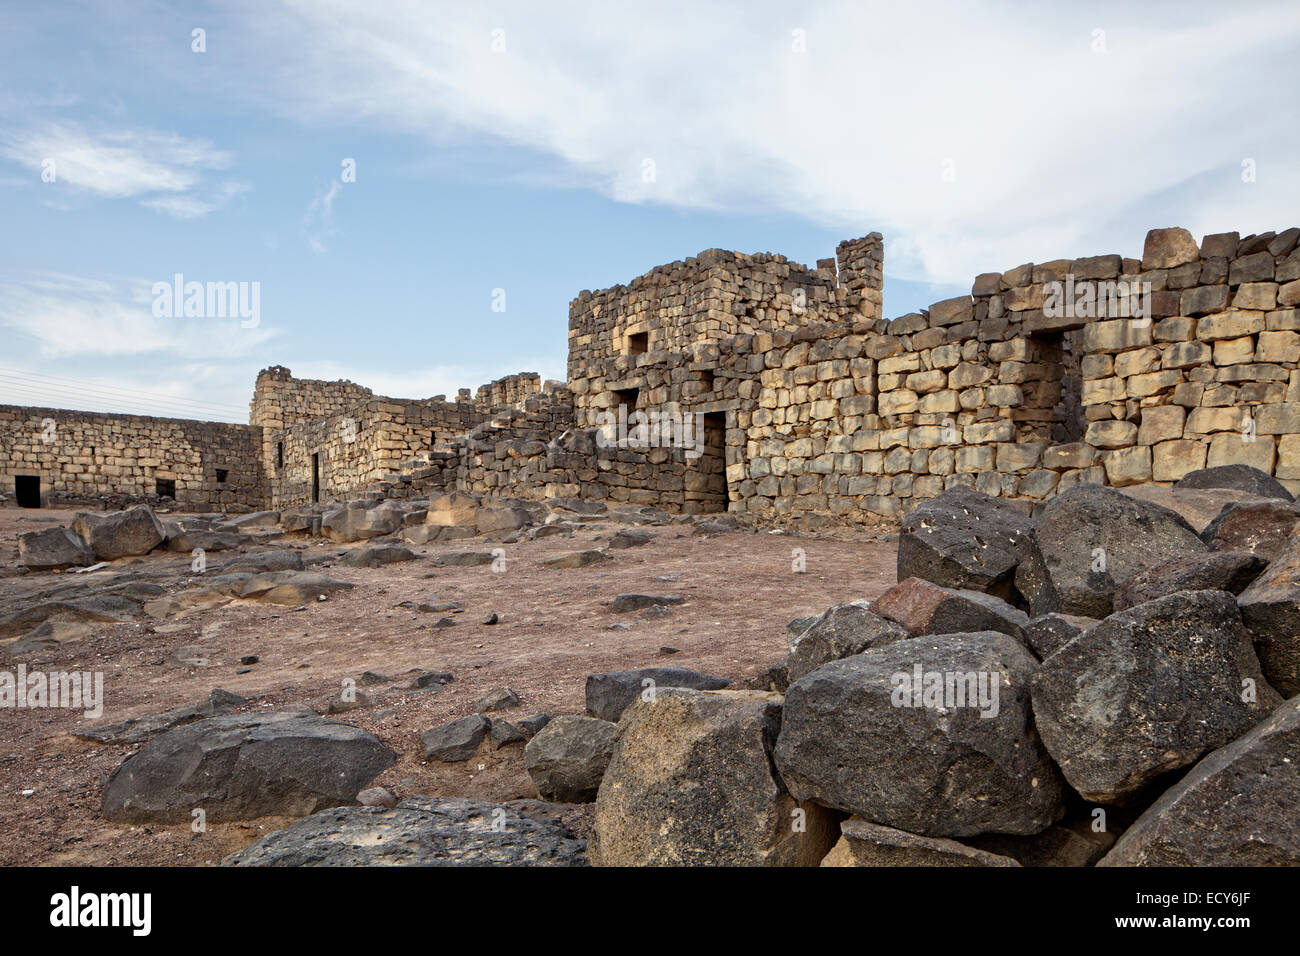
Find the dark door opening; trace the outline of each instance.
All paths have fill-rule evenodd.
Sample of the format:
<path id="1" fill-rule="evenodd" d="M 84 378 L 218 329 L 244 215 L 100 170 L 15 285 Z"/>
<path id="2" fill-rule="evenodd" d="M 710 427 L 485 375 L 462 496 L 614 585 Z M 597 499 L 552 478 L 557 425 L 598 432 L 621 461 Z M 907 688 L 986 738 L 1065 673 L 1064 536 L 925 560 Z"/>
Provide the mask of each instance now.
<path id="1" fill-rule="evenodd" d="M 30 508 L 41 508 L 40 489 L 40 476 L 26 475 L 16 475 L 15 480 L 15 498 L 19 507 Z"/>
<path id="2" fill-rule="evenodd" d="M 312 454 L 312 502 L 320 502 L 320 458 L 319 453 Z"/>
<path id="3" fill-rule="evenodd" d="M 717 513 L 727 510 L 728 497 L 725 470 L 726 413 L 708 413 L 703 416 L 702 433 L 695 436 L 696 445 L 692 452 L 699 452 L 697 457 L 687 459 L 689 471 L 687 477 L 685 510 L 689 513 Z"/>
<path id="4" fill-rule="evenodd" d="M 175 479 L 163 479 L 159 478 L 155 480 L 155 493 L 158 498 L 170 498 L 175 501 L 176 493 Z"/>
<path id="5" fill-rule="evenodd" d="M 639 399 L 640 389 L 636 388 L 629 388 L 620 390 L 614 390 L 614 394 L 619 404 L 626 407 L 626 412 L 630 415 L 632 411 L 636 410 Z"/>

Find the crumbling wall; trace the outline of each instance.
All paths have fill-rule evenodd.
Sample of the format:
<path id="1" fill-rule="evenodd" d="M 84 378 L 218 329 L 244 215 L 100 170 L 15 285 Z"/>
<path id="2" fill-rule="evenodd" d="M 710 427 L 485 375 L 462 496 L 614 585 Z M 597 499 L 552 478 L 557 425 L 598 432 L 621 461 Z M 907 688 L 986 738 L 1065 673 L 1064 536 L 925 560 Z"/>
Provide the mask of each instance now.
<path id="1" fill-rule="evenodd" d="M 94 504 L 96 499 L 110 499 L 121 504 L 135 499 L 156 501 L 160 481 L 174 485 L 176 503 L 181 507 L 199 510 L 233 510 L 262 507 L 265 503 L 261 466 L 261 429 L 244 425 L 4 405 L 0 407 L 0 493 L 12 498 L 17 476 L 39 476 L 42 502 L 48 505 L 61 503 Z"/>

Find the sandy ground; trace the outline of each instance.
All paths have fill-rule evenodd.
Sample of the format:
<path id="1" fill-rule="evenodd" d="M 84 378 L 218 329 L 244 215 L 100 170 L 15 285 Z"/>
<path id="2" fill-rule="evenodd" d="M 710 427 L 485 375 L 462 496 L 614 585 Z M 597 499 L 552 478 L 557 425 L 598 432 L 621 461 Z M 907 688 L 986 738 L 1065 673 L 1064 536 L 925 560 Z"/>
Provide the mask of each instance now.
<path id="1" fill-rule="evenodd" d="M 91 635 L 21 659 L 30 669 L 103 671 L 106 698 L 103 715 L 92 720 L 65 710 L 0 710 L 0 864 L 208 865 L 288 822 L 277 818 L 209 826 L 201 835 L 184 825 L 117 826 L 98 815 L 104 780 L 134 748 L 96 745 L 71 736 L 75 729 L 202 702 L 217 687 L 248 697 L 247 712 L 305 703 L 322 713 L 346 680 L 371 670 L 393 681 L 363 688 L 375 704 L 337 717 L 376 733 L 399 758 L 376 782 L 399 795 L 449 795 L 495 800 L 536 797 L 517 743 L 458 764 L 422 763 L 417 734 L 446 721 L 474 713 L 476 699 L 502 684 L 513 688 L 523 703 L 500 717 L 583 712 L 587 673 L 672 664 L 745 681 L 784 657 L 786 623 L 848 600 L 873 598 L 895 582 L 895 537 L 885 529 L 808 534 L 741 531 L 702 538 L 685 525 L 651 528 L 658 536 L 646 546 L 611 551 L 612 559 L 582 569 L 544 568 L 541 558 L 602 545 L 623 525 L 602 520 L 572 534 L 506 546 L 483 538 L 415 549 L 421 560 L 365 570 L 330 564 L 346 548 L 313 541 L 304 556 L 323 560 L 323 571 L 357 586 L 299 610 L 242 602 L 161 623 L 96 625 Z M 73 576 L 18 571 L 16 534 L 69 521 L 71 511 L 0 509 L 0 615 L 25 606 L 34 592 L 67 581 Z M 189 556 L 164 553 L 120 561 L 88 578 L 143 571 L 168 588 L 200 583 L 190 571 Z M 622 592 L 682 595 L 687 601 L 660 618 L 611 613 L 607 605 Z M 499 547 L 506 549 L 506 569 L 433 567 L 439 553 Z M 397 606 L 436 600 L 460 602 L 453 627 L 434 628 L 439 616 Z M 456 679 L 437 693 L 411 691 L 412 670 L 451 671 Z M 211 650 L 208 667 L 183 666 L 168 659 L 179 646 L 198 644 Z M 0 642 L 0 669 L 14 670 L 20 661 Z M 791 571 L 794 548 L 805 552 L 806 572 Z M 267 547 L 301 547 L 308 539 L 285 537 Z M 230 553 L 209 554 L 209 575 Z M 251 655 L 259 659 L 240 674 L 240 659 Z M 500 623 L 481 623 L 494 610 Z"/>

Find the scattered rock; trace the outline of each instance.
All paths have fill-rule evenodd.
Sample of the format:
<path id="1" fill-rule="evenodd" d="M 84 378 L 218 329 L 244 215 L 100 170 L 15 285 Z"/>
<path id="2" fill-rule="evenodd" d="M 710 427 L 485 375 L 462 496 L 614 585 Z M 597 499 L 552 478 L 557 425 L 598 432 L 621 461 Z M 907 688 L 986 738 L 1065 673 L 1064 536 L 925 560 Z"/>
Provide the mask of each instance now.
<path id="1" fill-rule="evenodd" d="M 984 631 L 998 631 L 1020 639 L 1029 620 L 1026 614 L 993 595 L 981 591 L 948 589 L 918 578 L 907 578 L 891 588 L 871 603 L 870 610 L 877 615 L 899 624 L 913 636 Z"/>
<path id="2" fill-rule="evenodd" d="M 835 839 L 835 814 L 815 804 L 797 804 L 773 770 L 772 751 L 781 723 L 781 696 L 755 691 L 703 692 L 668 687 L 651 702 L 637 700 L 625 714 L 597 797 L 590 851 L 594 865 L 788 866 L 813 865 L 823 857 Z M 803 810 L 804 830 L 794 830 L 791 822 L 797 810 Z"/>
<path id="3" fill-rule="evenodd" d="M 490 730 L 491 722 L 487 717 L 477 714 L 427 730 L 420 735 L 424 759 L 448 762 L 458 762 L 467 760 L 474 755 Z"/>
<path id="4" fill-rule="evenodd" d="M 1263 501 L 1228 503 L 1201 533 L 1202 539 L 1212 548 L 1219 551 L 1248 551 L 1270 561 L 1277 556 L 1300 519 L 1300 507 L 1291 501 Z"/>
<path id="5" fill-rule="evenodd" d="M 564 715 L 551 720 L 529 740 L 524 750 L 525 766 L 542 799 L 573 803 L 593 802 L 612 754 L 617 724 L 589 717 Z"/>
<path id="6" fill-rule="evenodd" d="M 1056 612 L 1102 618 L 1112 613 L 1113 595 L 1118 586 L 1138 572 L 1167 560 L 1209 550 L 1186 520 L 1171 510 L 1097 484 L 1079 484 L 1049 501 L 1036 521 L 1035 546 L 1015 571 L 1015 586 L 1028 602 L 1033 616 Z"/>
<path id="7" fill-rule="evenodd" d="M 244 698 L 217 688 L 212 692 L 207 701 L 198 705 L 178 708 L 159 714 L 127 719 L 116 723 L 104 724 L 73 731 L 73 736 L 106 745 L 133 745 L 143 743 L 166 731 L 204 718 L 225 715 L 235 708 L 247 702 Z"/>
<path id="8" fill-rule="evenodd" d="M 351 567 L 363 567 L 374 568 L 393 563 L 415 560 L 418 556 L 408 548 L 390 545 L 388 546 L 375 546 L 351 550 L 345 553 L 340 559 L 341 564 Z"/>
<path id="9" fill-rule="evenodd" d="M 475 709 L 477 713 L 483 713 L 514 708 L 520 705 L 520 699 L 511 688 L 504 686 L 489 691 L 475 702 Z"/>
<path id="10" fill-rule="evenodd" d="M 787 683 L 796 680 L 825 663 L 858 654 L 872 647 L 881 646 L 913 636 L 899 624 L 873 613 L 865 601 L 834 606 L 815 619 L 799 633 L 785 663 L 785 679 Z"/>
<path id="11" fill-rule="evenodd" d="M 732 682 L 725 678 L 698 673 L 684 668 L 672 667 L 651 667 L 640 669 L 589 675 L 585 681 L 586 707 L 588 715 L 607 721 L 617 722 L 625 709 L 638 697 L 653 696 L 660 688 L 681 687 L 699 690 L 715 690 L 727 687 Z"/>
<path id="12" fill-rule="evenodd" d="M 629 593 L 618 594 L 610 608 L 613 613 L 626 613 L 658 606 L 680 605 L 686 601 L 683 597 L 674 595 L 664 596 L 657 596 Z"/>
<path id="13" fill-rule="evenodd" d="M 1045 659 L 1075 638 L 1084 630 L 1099 622 L 1094 618 L 1050 613 L 1031 620 L 1024 630 L 1025 641 L 1040 659 Z"/>
<path id="14" fill-rule="evenodd" d="M 1216 551 L 1204 554 L 1191 555 L 1163 562 L 1137 574 L 1125 581 L 1115 592 L 1113 600 L 1114 609 L 1118 611 L 1183 590 L 1221 590 L 1236 594 L 1245 589 L 1268 565 L 1265 559 L 1249 552 Z"/>
<path id="15" fill-rule="evenodd" d="M 139 505 L 126 510 L 103 515 L 86 512 L 78 512 L 73 518 L 73 530 L 85 540 L 98 559 L 106 560 L 146 554 L 163 543 L 166 537 L 165 528 L 148 505 Z"/>
<path id="16" fill-rule="evenodd" d="M 227 573 L 239 571 L 260 572 L 293 571 L 303 571 L 305 567 L 302 554 L 296 550 L 285 549 L 246 554 L 233 558 L 222 567 L 222 571 Z"/>
<path id="17" fill-rule="evenodd" d="M 204 808 L 209 821 L 248 819 L 266 815 L 304 815 L 332 806 L 350 803 L 366 784 L 395 761 L 395 757 L 375 736 L 356 727 L 296 712 L 274 712 L 265 714 L 210 717 L 157 735 L 115 770 L 104 788 L 102 811 L 106 819 L 122 822 L 189 822 L 192 808 Z"/>
<path id="18" fill-rule="evenodd" d="M 1231 595 L 1220 591 L 1183 591 L 1112 614 L 1046 659 L 1033 681 L 1033 714 L 1041 738 L 1069 783 L 1090 802 L 1123 803 L 1165 773 L 1190 765 L 1206 752 L 1234 739 L 1267 714 L 1280 700 L 1265 681 Z M 1255 682 L 1258 701 L 1242 702 L 1244 678 Z"/>
<path id="19" fill-rule="evenodd" d="M 450 552 L 440 555 L 434 562 L 435 566 L 442 567 L 465 567 L 489 565 L 494 561 L 494 555 L 490 552 Z"/>
<path id="20" fill-rule="evenodd" d="M 872 823 L 855 817 L 841 822 L 842 836 L 819 865 L 830 867 L 955 867 L 1020 866 L 1015 859 L 977 849 L 947 838 L 927 837 Z"/>
<path id="21" fill-rule="evenodd" d="M 1230 464 L 1197 470 L 1189 473 L 1174 483 L 1174 488 L 1193 488 L 1197 489 L 1212 488 L 1231 489 L 1270 498 L 1292 501 L 1293 497 L 1282 484 L 1263 471 L 1245 464 Z"/>
<path id="22" fill-rule="evenodd" d="M 561 569 L 573 569 L 585 567 L 607 559 L 605 552 L 597 549 L 564 553 L 555 557 L 540 561 L 543 566 Z"/>
<path id="23" fill-rule="evenodd" d="M 966 488 L 956 487 L 916 507 L 903 518 L 898 541 L 897 574 L 900 581 L 914 576 L 944 587 L 985 591 L 1006 598 L 1011 598 L 1013 577 L 1017 565 L 1030 554 L 1034 532 L 1033 524 L 1025 514 L 997 499 Z"/>
<path id="24" fill-rule="evenodd" d="M 1278 707 L 1263 722 L 1238 739 L 1207 755 L 1124 832 L 1113 850 L 1097 864 L 1101 866 L 1300 866 L 1300 829 L 1295 826 L 1295 809 L 1300 800 L 1300 697 L 1295 697 Z"/>
<path id="25" fill-rule="evenodd" d="M 1245 624 L 1250 631 L 1260 663 L 1269 682 L 1283 695 L 1289 697 L 1300 693 L 1300 530 L 1288 538 L 1280 552 L 1255 581 L 1236 598 Z"/>
<path id="26" fill-rule="evenodd" d="M 632 529 L 625 529 L 616 533 L 611 539 L 609 545 L 610 549 L 627 549 L 642 546 L 647 544 L 656 537 L 655 533 L 642 530 Z"/>
<path id="27" fill-rule="evenodd" d="M 398 802 L 396 797 L 389 791 L 381 786 L 364 790 L 357 794 L 357 801 L 361 806 L 376 807 L 386 807 L 390 808 L 396 806 Z"/>
<path id="28" fill-rule="evenodd" d="M 59 527 L 18 534 L 19 564 L 32 570 L 47 570 L 90 565 L 95 562 L 95 555 L 84 539 L 72 529 Z"/>
<path id="29" fill-rule="evenodd" d="M 990 832 L 1029 834 L 1040 832 L 1063 815 L 1063 784 L 1034 730 L 1030 714 L 1030 681 L 1040 666 L 1023 644 L 998 631 L 907 639 L 819 667 L 788 687 L 775 762 L 792 795 L 849 812 L 875 822 L 927 836 L 961 837 Z"/>
<path id="30" fill-rule="evenodd" d="M 226 866 L 544 866 L 586 866 L 585 843 L 562 828 L 523 817 L 508 806 L 451 798 L 406 798 L 394 808 L 352 807 L 327 810 L 274 832 L 221 862 Z"/>

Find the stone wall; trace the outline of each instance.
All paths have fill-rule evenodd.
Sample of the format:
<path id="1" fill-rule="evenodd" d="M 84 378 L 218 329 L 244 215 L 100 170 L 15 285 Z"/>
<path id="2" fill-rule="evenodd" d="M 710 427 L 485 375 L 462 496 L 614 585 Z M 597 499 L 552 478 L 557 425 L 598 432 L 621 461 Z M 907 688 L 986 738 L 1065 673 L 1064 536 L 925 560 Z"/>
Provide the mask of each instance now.
<path id="1" fill-rule="evenodd" d="M 39 476 L 42 504 L 93 504 L 100 498 L 121 502 L 158 499 L 159 482 L 173 483 L 177 505 L 188 509 L 229 511 L 262 507 L 264 500 L 260 450 L 262 429 L 243 425 L 5 405 L 0 408 L 0 493 L 12 498 L 18 476 Z"/>

